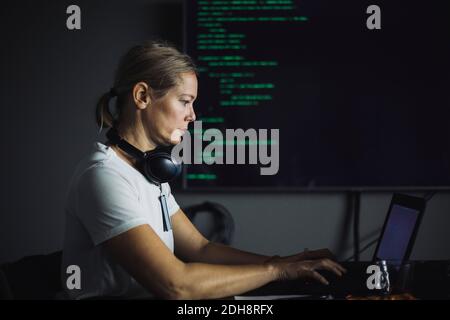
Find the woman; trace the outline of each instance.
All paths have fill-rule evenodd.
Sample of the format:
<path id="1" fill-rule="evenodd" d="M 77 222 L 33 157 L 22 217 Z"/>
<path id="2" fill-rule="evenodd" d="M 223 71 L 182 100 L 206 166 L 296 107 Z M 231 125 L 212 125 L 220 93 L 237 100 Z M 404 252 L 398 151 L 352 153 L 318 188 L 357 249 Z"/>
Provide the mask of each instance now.
<path id="1" fill-rule="evenodd" d="M 93 150 L 79 165 L 72 179 L 68 195 L 66 211 L 66 232 L 63 257 L 63 285 L 69 297 L 78 299 L 100 296 L 132 298 L 148 296 L 171 299 L 203 299 L 227 297 L 243 293 L 279 279 L 313 278 L 323 283 L 328 283 L 317 271 L 322 268 L 340 275 L 345 270 L 327 257 L 331 256 L 328 250 L 303 253 L 288 257 L 269 257 L 250 253 L 207 241 L 194 227 L 177 204 L 167 183 L 155 183 L 145 177 L 137 159 L 110 140 L 107 144 L 96 143 Z M 133 48 L 123 57 L 118 68 L 113 89 L 101 97 L 97 109 L 97 122 L 100 127 L 114 127 L 117 136 L 141 151 L 153 150 L 160 146 L 173 146 L 180 142 L 182 134 L 187 130 L 188 124 L 196 119 L 193 104 L 197 96 L 197 79 L 195 66 L 189 57 L 164 43 L 151 42 Z M 81 281 L 78 285 L 69 283 L 74 280 L 71 273 L 65 273 L 70 265 L 79 267 Z M 167 211 L 170 218 L 169 225 L 164 219 L 160 195 L 165 193 L 167 200 Z M 114 116 L 108 109 L 109 99 L 117 95 L 116 112 Z"/>

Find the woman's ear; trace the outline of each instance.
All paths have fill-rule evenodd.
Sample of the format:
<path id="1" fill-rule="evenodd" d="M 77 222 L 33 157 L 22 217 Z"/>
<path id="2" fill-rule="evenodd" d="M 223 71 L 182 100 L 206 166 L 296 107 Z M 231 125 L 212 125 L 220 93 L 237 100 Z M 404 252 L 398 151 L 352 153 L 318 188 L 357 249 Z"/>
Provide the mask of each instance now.
<path id="1" fill-rule="evenodd" d="M 151 104 L 151 88 L 144 82 L 137 82 L 133 88 L 132 95 L 135 104 L 138 109 L 144 109 Z"/>

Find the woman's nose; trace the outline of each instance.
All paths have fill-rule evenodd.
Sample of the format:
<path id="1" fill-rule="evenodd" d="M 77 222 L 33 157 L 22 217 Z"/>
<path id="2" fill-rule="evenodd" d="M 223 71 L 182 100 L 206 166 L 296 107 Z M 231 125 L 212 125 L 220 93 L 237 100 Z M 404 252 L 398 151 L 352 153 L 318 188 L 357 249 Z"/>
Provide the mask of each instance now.
<path id="1" fill-rule="evenodd" d="M 195 114 L 193 106 L 191 106 L 187 119 L 190 122 L 194 122 L 196 119 L 196 114 Z"/>

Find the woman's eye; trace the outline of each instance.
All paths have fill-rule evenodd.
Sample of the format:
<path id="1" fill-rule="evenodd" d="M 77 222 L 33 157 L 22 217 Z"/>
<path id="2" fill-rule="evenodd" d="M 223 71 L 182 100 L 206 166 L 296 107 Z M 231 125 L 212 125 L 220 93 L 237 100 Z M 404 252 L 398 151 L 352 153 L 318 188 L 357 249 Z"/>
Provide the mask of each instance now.
<path id="1" fill-rule="evenodd" d="M 185 100 L 181 100 L 181 101 L 185 106 L 190 103 L 188 102 L 190 101 Z"/>

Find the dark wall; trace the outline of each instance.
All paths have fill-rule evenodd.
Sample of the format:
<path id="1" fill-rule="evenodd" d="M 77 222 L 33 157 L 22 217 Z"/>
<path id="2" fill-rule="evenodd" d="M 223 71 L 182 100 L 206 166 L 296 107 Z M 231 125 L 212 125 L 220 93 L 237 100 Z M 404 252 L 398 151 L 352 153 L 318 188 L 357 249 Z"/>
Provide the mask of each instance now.
<path id="1" fill-rule="evenodd" d="M 77 162 L 88 150 L 93 141 L 100 139 L 93 118 L 96 99 L 112 85 L 114 70 L 119 57 L 132 45 L 155 36 L 172 41 L 178 45 L 182 45 L 182 1 L 156 1 L 144 0 L 122 1 L 75 1 L 82 9 L 82 28 L 79 32 L 66 30 L 66 8 L 72 1 L 26 0 L 27 1 L 3 3 L 1 13 L 1 36 L 2 40 L 0 86 L 2 161 L 1 169 L 0 262 L 14 260 L 26 255 L 50 252 L 61 248 L 64 228 L 64 199 L 69 180 Z M 346 212 L 345 195 L 338 193 L 316 194 L 195 194 L 186 193 L 175 195 L 181 206 L 208 200 L 221 202 L 231 210 L 237 224 L 235 243 L 237 247 L 268 254 L 288 254 L 304 248 L 329 247 L 343 257 L 351 253 L 351 224 Z M 450 258 L 450 240 L 447 231 L 450 226 L 450 195 L 440 193 L 433 198 L 425 217 L 413 256 L 417 258 Z M 391 194 L 364 194 L 362 199 L 361 236 L 364 241 L 370 240 L 381 226 Z"/>

